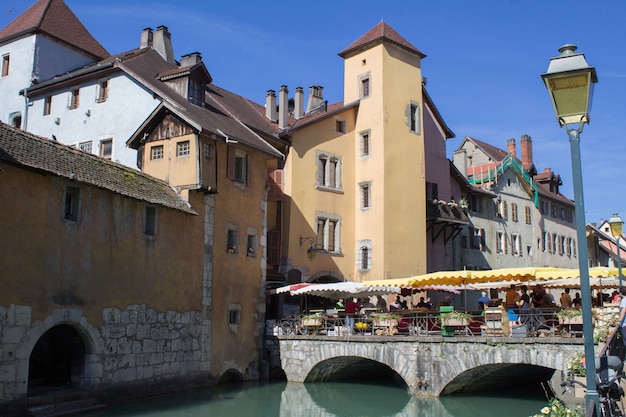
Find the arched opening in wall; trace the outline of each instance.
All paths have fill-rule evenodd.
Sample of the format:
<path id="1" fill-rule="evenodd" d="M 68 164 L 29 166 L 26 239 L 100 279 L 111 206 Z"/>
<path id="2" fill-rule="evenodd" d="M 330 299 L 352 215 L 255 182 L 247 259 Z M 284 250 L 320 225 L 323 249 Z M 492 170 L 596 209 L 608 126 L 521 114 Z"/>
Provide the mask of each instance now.
<path id="1" fill-rule="evenodd" d="M 80 335 L 71 325 L 61 324 L 50 329 L 42 335 L 35 345 L 29 359 L 29 369 L 28 392 L 32 393 L 61 388 L 77 388 L 82 385 L 84 373 L 86 348 Z"/>
<path id="2" fill-rule="evenodd" d="M 229 369 L 223 374 L 222 375 L 218 381 L 218 384 L 229 383 L 238 382 L 242 382 L 243 380 L 243 375 L 238 371 L 234 369 Z"/>

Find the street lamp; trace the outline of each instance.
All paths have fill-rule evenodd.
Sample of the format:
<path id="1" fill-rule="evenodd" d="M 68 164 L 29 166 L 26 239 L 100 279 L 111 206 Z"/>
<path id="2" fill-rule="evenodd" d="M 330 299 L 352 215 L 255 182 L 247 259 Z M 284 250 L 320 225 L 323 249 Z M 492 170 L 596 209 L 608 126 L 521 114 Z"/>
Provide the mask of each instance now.
<path id="1" fill-rule="evenodd" d="M 314 260 L 316 256 L 316 252 L 314 248 L 313 247 L 315 243 L 315 241 L 314 237 L 302 237 L 301 235 L 300 240 L 300 246 L 302 246 L 303 242 L 308 242 L 310 245 L 309 249 L 306 252 L 307 257 L 309 261 L 313 261 Z"/>
<path id="2" fill-rule="evenodd" d="M 611 233 L 616 240 L 617 250 L 618 276 L 619 274 L 619 287 L 621 291 L 622 283 L 621 257 L 620 254 L 620 238 L 622 234 L 623 226 L 624 223 L 617 213 L 614 213 L 613 216 L 608 222 L 610 226 Z"/>
<path id="3" fill-rule="evenodd" d="M 599 415 L 599 397 L 596 389 L 595 372 L 595 359 L 592 320 L 591 295 L 589 282 L 588 249 L 586 234 L 584 203 L 580 151 L 580 134 L 585 123 L 589 123 L 589 114 L 593 92 L 593 84 L 598 82 L 597 75 L 594 67 L 588 65 L 583 53 L 575 53 L 577 46 L 568 44 L 559 48 L 560 56 L 551 58 L 548 70 L 541 76 L 549 92 L 550 96 L 559 125 L 565 129 L 569 137 L 571 154 L 577 237 L 579 249 L 578 255 L 583 319 L 583 330 L 586 370 L 587 391 L 585 400 L 587 411 L 593 403 Z M 573 124 L 578 126 L 574 128 L 568 128 Z"/>

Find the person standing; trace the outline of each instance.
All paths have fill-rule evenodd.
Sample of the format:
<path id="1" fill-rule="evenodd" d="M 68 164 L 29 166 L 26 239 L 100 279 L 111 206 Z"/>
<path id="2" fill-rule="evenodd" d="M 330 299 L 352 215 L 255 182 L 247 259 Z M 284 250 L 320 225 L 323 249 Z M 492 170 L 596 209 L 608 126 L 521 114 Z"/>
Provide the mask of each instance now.
<path id="1" fill-rule="evenodd" d="M 488 296 L 487 298 L 487 293 L 486 291 L 482 291 L 481 296 L 478 300 L 478 306 L 480 310 L 484 310 L 485 308 L 488 304 L 490 300 Z"/>
<path id="2" fill-rule="evenodd" d="M 346 303 L 345 307 L 346 321 L 346 325 L 348 328 L 349 334 L 353 334 L 355 322 L 355 317 L 360 308 L 356 298 L 352 298 Z"/>
<path id="3" fill-rule="evenodd" d="M 570 290 L 569 288 L 565 288 L 564 292 L 563 293 L 560 298 L 560 303 L 562 308 L 571 308 L 572 306 L 572 302 L 571 298 L 569 294 Z"/>

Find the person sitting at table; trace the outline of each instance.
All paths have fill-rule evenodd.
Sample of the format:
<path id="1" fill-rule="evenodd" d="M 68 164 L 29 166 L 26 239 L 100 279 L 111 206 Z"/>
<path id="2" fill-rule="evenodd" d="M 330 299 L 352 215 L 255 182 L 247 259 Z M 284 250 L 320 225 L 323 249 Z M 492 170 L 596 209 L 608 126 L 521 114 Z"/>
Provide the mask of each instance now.
<path id="1" fill-rule="evenodd" d="M 487 293 L 486 291 L 482 291 L 481 296 L 478 300 L 478 306 L 480 310 L 484 310 L 486 305 L 488 305 L 488 304 L 491 298 L 487 297 Z"/>
<path id="2" fill-rule="evenodd" d="M 426 297 L 420 297 L 420 301 L 418 303 L 415 307 L 419 309 L 431 309 L 429 308 L 433 305 L 432 304 L 426 301 L 425 298 Z"/>

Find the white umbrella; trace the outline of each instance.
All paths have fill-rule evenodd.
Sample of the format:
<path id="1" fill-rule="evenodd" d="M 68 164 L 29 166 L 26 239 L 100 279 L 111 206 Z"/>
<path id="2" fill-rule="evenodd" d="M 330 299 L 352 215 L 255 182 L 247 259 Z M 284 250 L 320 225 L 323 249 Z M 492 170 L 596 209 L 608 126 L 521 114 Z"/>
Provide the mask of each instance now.
<path id="1" fill-rule="evenodd" d="M 393 294 L 398 294 L 402 291 L 399 287 L 380 285 L 373 286 L 369 285 L 364 285 L 360 282 L 353 282 L 348 281 L 344 282 L 312 284 L 289 292 L 292 295 L 311 295 L 334 299 L 338 298 L 359 297 Z"/>

